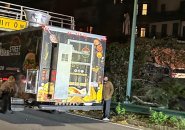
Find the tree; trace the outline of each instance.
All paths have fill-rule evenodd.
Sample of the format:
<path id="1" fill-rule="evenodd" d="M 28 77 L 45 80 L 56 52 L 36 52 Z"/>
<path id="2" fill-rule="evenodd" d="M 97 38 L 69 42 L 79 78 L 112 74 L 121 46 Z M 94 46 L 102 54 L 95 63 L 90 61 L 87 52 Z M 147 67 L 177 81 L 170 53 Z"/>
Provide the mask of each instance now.
<path id="1" fill-rule="evenodd" d="M 143 39 L 137 38 L 136 43 L 134 58 L 132 94 L 132 97 L 138 97 L 133 99 L 137 104 L 145 103 L 145 105 L 159 106 L 163 106 L 168 107 L 173 102 L 180 98 L 182 99 L 185 98 L 185 88 L 184 79 L 171 79 L 169 70 L 167 74 L 163 73 L 167 70 L 175 68 L 173 67 L 185 68 L 185 57 L 184 59 L 185 51 L 185 45 L 177 43 L 176 39 L 169 38 L 161 39 Z M 113 82 L 115 87 L 115 91 L 114 100 L 119 101 L 123 101 L 125 97 L 125 92 L 126 86 L 128 65 L 129 51 L 129 43 L 122 44 L 118 43 L 111 43 L 107 49 L 106 58 L 106 71 L 110 76 Z M 140 99 L 140 101 L 136 99 Z"/>

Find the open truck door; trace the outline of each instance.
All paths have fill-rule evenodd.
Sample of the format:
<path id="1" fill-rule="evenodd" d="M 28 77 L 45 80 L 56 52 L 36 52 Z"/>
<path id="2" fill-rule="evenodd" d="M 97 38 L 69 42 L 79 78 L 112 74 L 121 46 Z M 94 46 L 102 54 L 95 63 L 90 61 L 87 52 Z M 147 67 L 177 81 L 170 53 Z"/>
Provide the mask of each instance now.
<path id="1" fill-rule="evenodd" d="M 67 99 L 68 95 L 68 90 L 70 78 L 70 73 L 72 54 L 72 45 L 60 43 L 58 45 L 58 55 L 57 62 L 56 79 L 55 84 L 54 99 Z"/>

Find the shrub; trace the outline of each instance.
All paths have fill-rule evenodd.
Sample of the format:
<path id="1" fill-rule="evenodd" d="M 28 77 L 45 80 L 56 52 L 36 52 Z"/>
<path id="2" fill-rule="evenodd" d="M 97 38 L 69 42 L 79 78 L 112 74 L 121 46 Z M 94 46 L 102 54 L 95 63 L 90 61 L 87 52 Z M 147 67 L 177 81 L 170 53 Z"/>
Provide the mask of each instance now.
<path id="1" fill-rule="evenodd" d="M 125 115 L 126 111 L 125 108 L 122 107 L 120 101 L 116 107 L 116 111 L 117 115 Z"/>
<path id="2" fill-rule="evenodd" d="M 176 126 L 177 127 L 179 123 L 179 119 L 177 117 L 173 116 L 171 117 L 170 117 L 168 122 L 173 126 Z"/>
<path id="3" fill-rule="evenodd" d="M 185 119 L 184 118 L 180 118 L 180 120 L 177 127 L 181 129 L 185 129 Z"/>
<path id="4" fill-rule="evenodd" d="M 150 120 L 151 122 L 159 125 L 160 124 L 164 124 L 167 120 L 169 116 L 168 116 L 162 112 L 151 111 Z"/>

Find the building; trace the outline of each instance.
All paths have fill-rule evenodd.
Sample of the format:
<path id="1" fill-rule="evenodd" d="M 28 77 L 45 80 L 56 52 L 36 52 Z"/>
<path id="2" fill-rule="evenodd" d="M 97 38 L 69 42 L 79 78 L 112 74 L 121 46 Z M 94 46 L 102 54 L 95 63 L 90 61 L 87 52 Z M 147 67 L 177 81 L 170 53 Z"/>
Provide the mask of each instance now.
<path id="1" fill-rule="evenodd" d="M 159 38 L 168 36 L 185 38 L 185 9 L 184 11 L 185 5 L 185 0 L 175 0 L 177 1 L 171 0 L 157 0 L 153 1 L 145 0 L 141 0 L 139 3 L 139 8 L 138 21 L 137 26 L 138 24 L 138 35 L 141 37 L 159 37 Z"/>
<path id="2" fill-rule="evenodd" d="M 156 6 L 156 2 L 154 2 L 150 0 L 139 0 L 138 3 L 137 23 L 137 33 L 138 37 L 149 37 L 150 33 L 149 31 L 150 29 L 150 23 L 152 22 L 151 18 L 152 18 L 151 16 L 155 10 Z"/>
<path id="3" fill-rule="evenodd" d="M 126 19 L 125 14 L 128 12 L 130 18 L 130 22 L 129 26 L 131 30 L 131 26 L 133 9 L 133 4 L 134 0 L 100 0 L 102 1 L 94 0 L 82 0 L 83 6 L 75 11 L 75 15 L 76 27 L 77 30 L 86 31 L 91 33 L 95 33 L 105 35 L 112 41 L 117 41 L 121 39 L 124 39 L 130 35 L 124 33 L 124 24 Z M 185 38 L 185 0 L 175 0 L 177 1 L 171 0 L 138 0 L 137 31 L 137 37 L 155 37 L 159 38 L 169 36 Z"/>
<path id="4" fill-rule="evenodd" d="M 122 3 L 122 0 L 87 0 L 82 0 L 81 2 L 83 3 L 81 7 L 81 8 L 75 10 L 74 17 L 75 17 L 76 29 L 82 31 L 99 34 L 107 36 L 109 41 L 117 41 L 117 39 L 124 39 L 123 30 L 124 13 L 128 11 L 124 11 L 128 8 Z M 125 2 L 128 1 L 130 0 L 126 0 Z"/>

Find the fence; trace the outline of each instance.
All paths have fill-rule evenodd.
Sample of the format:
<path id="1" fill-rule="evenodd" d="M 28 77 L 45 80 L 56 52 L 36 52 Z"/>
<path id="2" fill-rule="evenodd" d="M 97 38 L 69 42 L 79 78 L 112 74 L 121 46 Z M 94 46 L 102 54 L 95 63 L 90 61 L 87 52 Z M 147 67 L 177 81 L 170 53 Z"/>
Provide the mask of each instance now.
<path id="1" fill-rule="evenodd" d="M 75 28 L 75 24 L 74 17 L 66 15 L 61 14 L 48 11 L 41 10 L 33 8 L 28 7 L 15 4 L 4 2 L 0 1 L 0 16 L 7 17 L 19 20 L 26 20 L 26 16 L 24 10 L 27 9 L 31 10 L 40 11 L 48 14 L 52 17 L 51 18 L 49 22 L 49 25 L 54 26 L 65 28 L 68 28 L 74 30 Z"/>

